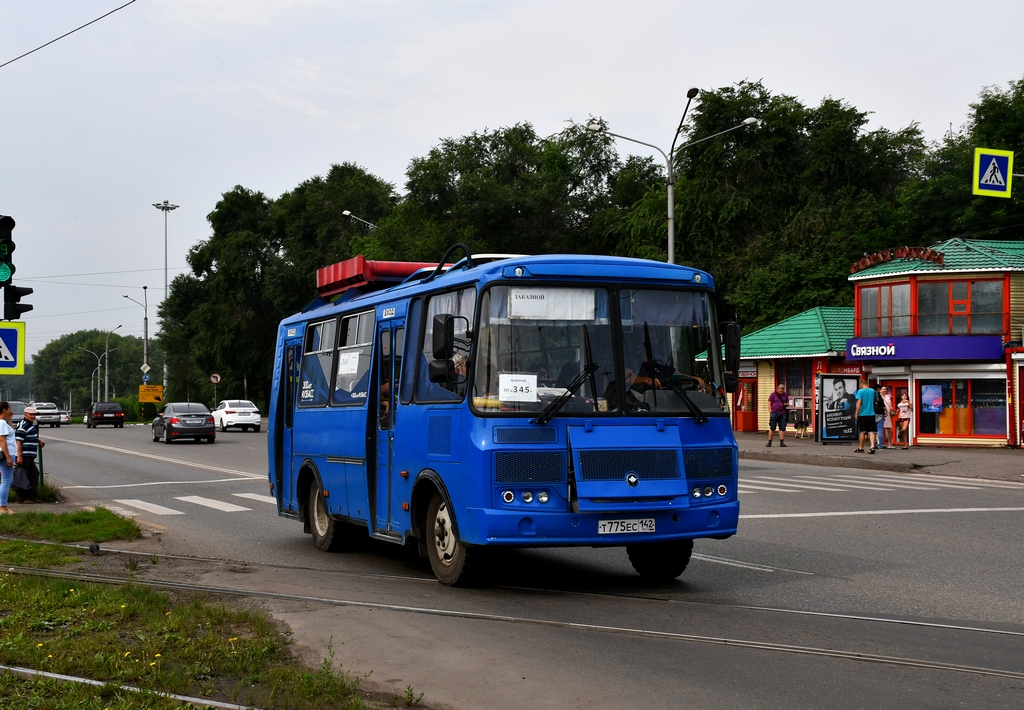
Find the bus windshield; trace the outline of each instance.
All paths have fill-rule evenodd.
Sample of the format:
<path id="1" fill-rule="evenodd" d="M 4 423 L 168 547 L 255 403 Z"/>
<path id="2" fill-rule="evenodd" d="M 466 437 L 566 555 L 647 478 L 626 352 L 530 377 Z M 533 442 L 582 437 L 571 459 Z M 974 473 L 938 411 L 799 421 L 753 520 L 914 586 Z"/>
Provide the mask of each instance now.
<path id="1" fill-rule="evenodd" d="M 482 295 L 472 404 L 479 413 L 539 413 L 559 396 L 566 400 L 556 409 L 559 414 L 597 413 L 610 415 L 656 413 L 684 416 L 722 415 L 725 403 L 711 383 L 722 382 L 719 348 L 708 346 L 717 339 L 710 296 L 707 292 L 621 287 L 616 295 L 602 287 L 500 286 L 490 288 Z M 617 299 L 618 309 L 610 307 Z"/>

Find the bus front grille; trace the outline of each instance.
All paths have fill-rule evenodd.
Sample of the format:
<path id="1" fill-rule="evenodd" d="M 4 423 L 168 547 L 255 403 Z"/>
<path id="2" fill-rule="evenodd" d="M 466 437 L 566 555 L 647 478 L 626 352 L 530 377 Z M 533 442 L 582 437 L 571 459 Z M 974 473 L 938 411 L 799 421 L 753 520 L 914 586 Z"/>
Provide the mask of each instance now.
<path id="1" fill-rule="evenodd" d="M 713 448 L 709 449 L 684 449 L 684 462 L 686 478 L 693 479 L 731 478 L 733 474 L 733 448 Z"/>
<path id="2" fill-rule="evenodd" d="M 624 480 L 629 473 L 633 472 L 642 480 L 662 480 L 680 477 L 677 453 L 673 450 L 656 450 L 598 449 L 594 450 L 580 450 L 579 455 L 580 466 L 579 479 L 583 481 L 614 480 Z"/>
<path id="3" fill-rule="evenodd" d="M 493 432 L 494 443 L 505 444 L 551 443 L 557 443 L 557 430 L 553 428 L 542 428 L 535 426 L 528 427 L 494 427 Z"/>
<path id="4" fill-rule="evenodd" d="M 556 451 L 547 452 L 525 451 L 510 451 L 495 453 L 495 482 L 502 484 L 531 483 L 561 483 L 567 481 L 567 453 Z"/>

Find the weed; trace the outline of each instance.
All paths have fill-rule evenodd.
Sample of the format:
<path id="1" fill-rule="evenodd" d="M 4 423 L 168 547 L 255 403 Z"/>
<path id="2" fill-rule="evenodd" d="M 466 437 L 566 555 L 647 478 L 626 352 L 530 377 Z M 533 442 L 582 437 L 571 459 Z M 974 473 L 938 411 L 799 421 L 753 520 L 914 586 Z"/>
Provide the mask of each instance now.
<path id="1" fill-rule="evenodd" d="M 411 685 L 407 685 L 404 695 L 402 697 L 403 704 L 407 707 L 412 707 L 418 705 L 422 700 L 424 693 L 421 692 L 419 695 L 415 695 Z"/>
<path id="2" fill-rule="evenodd" d="M 159 560 L 159 556 L 155 554 L 152 554 L 149 559 L 151 565 L 155 565 L 158 564 Z"/>

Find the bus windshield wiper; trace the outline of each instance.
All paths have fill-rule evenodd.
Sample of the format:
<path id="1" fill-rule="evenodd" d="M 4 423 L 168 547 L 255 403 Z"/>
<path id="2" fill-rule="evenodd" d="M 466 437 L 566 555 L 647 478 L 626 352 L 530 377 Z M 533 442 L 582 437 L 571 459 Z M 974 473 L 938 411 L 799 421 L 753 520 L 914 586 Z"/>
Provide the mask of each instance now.
<path id="1" fill-rule="evenodd" d="M 566 386 L 565 391 L 549 403 L 537 418 L 532 422 L 541 425 L 546 425 L 561 408 L 573 397 L 575 393 L 593 374 L 598 369 L 598 365 L 592 362 L 585 365 L 582 371 Z"/>
<path id="2" fill-rule="evenodd" d="M 709 420 L 706 415 L 692 400 L 689 396 L 686 389 L 683 387 L 681 382 L 673 378 L 668 380 L 666 383 L 672 391 L 676 393 L 693 416 L 697 424 L 705 423 Z"/>

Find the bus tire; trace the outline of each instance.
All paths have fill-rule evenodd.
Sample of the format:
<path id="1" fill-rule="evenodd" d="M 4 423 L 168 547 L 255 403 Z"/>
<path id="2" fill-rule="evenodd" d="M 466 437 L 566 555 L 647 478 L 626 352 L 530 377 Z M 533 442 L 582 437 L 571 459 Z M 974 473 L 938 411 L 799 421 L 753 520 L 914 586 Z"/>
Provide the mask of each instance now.
<path id="1" fill-rule="evenodd" d="M 440 494 L 435 493 L 427 508 L 424 531 L 427 543 L 427 555 L 433 572 L 438 581 L 447 586 L 471 586 L 479 581 L 482 550 L 464 545 L 456 536 L 454 512 L 446 500 Z"/>
<path id="2" fill-rule="evenodd" d="M 345 548 L 346 534 L 345 525 L 335 520 L 328 515 L 322 489 L 318 484 L 311 487 L 308 511 L 310 522 L 310 530 L 315 544 L 318 549 L 325 552 L 337 552 Z"/>
<path id="3" fill-rule="evenodd" d="M 645 580 L 655 582 L 664 582 L 673 580 L 683 573 L 686 568 L 691 557 L 693 546 L 693 541 L 689 539 L 626 545 L 626 552 L 635 571 Z"/>

